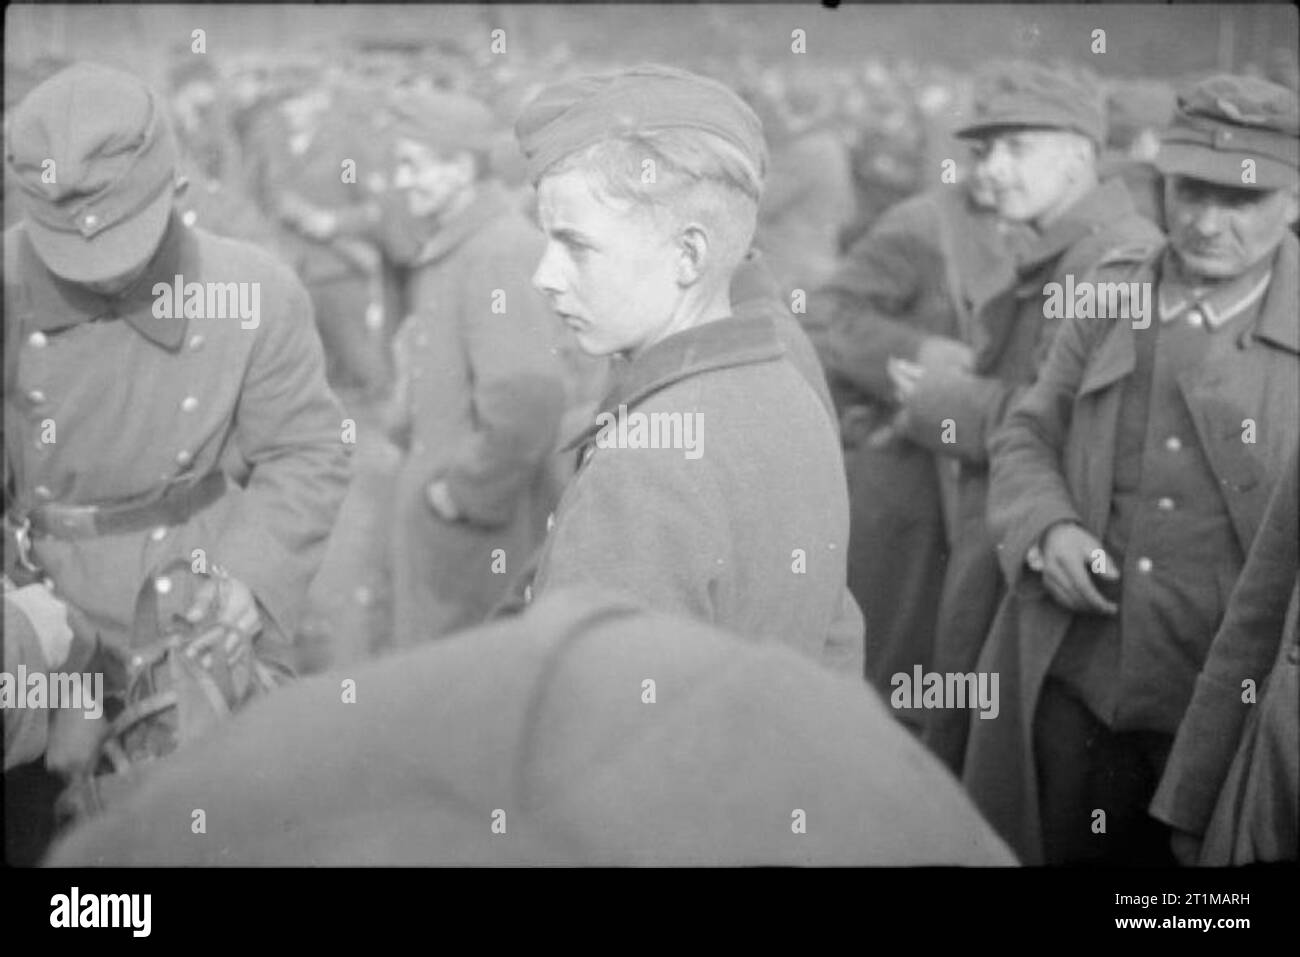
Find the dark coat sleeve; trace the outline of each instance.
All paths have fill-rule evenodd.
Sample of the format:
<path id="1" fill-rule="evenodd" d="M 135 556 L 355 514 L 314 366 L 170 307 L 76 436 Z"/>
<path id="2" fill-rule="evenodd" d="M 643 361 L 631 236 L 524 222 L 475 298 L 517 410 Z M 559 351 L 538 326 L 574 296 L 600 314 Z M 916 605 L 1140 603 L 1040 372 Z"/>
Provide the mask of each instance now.
<path id="1" fill-rule="evenodd" d="M 981 464 L 987 461 L 988 442 L 1005 417 L 1007 410 L 1027 389 L 995 378 L 954 373 L 947 376 L 925 376 L 916 390 L 905 403 L 907 413 L 905 434 L 916 443 L 933 451 Z"/>
<path id="2" fill-rule="evenodd" d="M 1193 699 L 1183 719 L 1150 811 L 1155 817 L 1181 830 L 1203 835 L 1237 749 L 1250 707 L 1258 706 L 1242 702 L 1244 680 L 1253 680 L 1258 697 L 1277 657 L 1279 641 L 1283 639 L 1285 615 L 1297 572 L 1299 531 L 1297 513 L 1297 459 L 1293 455 L 1287 474 L 1275 489 L 1254 544 L 1196 684 Z"/>
<path id="3" fill-rule="evenodd" d="M 319 564 L 349 482 L 352 445 L 344 440 L 344 416 L 325 380 L 323 354 L 306 290 L 279 266 L 273 281 L 263 285 L 276 291 L 261 319 L 234 418 L 235 446 L 252 471 L 237 510 L 218 543 L 213 559 L 248 586 L 286 635 L 291 635 L 300 606 Z"/>
<path id="4" fill-rule="evenodd" d="M 909 321 L 923 296 L 926 283 L 943 274 L 935 245 L 929 237 L 930 227 L 913 212 L 896 208 L 852 246 L 832 277 L 815 295 L 809 312 L 824 316 L 827 324 L 824 361 L 832 378 L 846 383 L 870 398 L 893 405 L 893 388 L 887 372 L 887 360 L 891 357 L 913 359 L 929 331 Z"/>
<path id="5" fill-rule="evenodd" d="M 531 260 L 521 248 L 499 265 L 486 264 L 476 272 L 493 277 L 490 283 L 473 283 L 474 289 L 484 292 L 481 302 L 466 301 L 458 326 L 460 343 L 472 371 L 472 402 L 476 426 L 451 453 L 451 463 L 440 477 L 447 483 L 452 500 L 472 522 L 489 527 L 510 521 L 523 488 L 535 479 L 539 464 L 555 449 L 565 404 L 563 372 L 557 356 L 552 353 L 546 305 L 529 285 Z M 504 313 L 493 312 L 492 290 L 504 292 Z"/>
<path id="6" fill-rule="evenodd" d="M 988 510 L 989 525 L 999 543 L 999 557 L 1008 582 L 1015 585 L 1029 548 L 1036 544 L 1046 529 L 1061 521 L 1081 521 L 1061 468 L 1074 405 L 1097 331 L 1103 325 L 1087 319 L 1067 320 L 1058 331 L 1039 378 L 1008 412 L 1004 425 L 990 440 L 990 484 Z"/>

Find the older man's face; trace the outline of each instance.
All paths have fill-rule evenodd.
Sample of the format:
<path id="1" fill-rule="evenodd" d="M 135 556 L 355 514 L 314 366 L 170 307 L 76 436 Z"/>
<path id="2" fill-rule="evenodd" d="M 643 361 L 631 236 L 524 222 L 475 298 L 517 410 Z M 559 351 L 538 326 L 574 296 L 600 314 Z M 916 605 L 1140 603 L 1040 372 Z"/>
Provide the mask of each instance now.
<path id="1" fill-rule="evenodd" d="M 474 177 L 472 160 L 465 153 L 456 158 L 447 158 L 427 145 L 406 139 L 399 139 L 394 148 L 396 163 L 392 185 L 406 197 L 409 211 L 416 218 L 437 217 L 443 214 L 472 182 Z"/>
<path id="2" fill-rule="evenodd" d="M 1189 273 L 1209 279 L 1227 279 L 1241 274 L 1274 251 L 1297 216 L 1296 190 L 1258 190 L 1217 184 L 1184 176 L 1170 175 L 1166 180 L 1166 209 L 1170 244 Z"/>
<path id="3" fill-rule="evenodd" d="M 533 277 L 533 285 L 546 296 L 553 310 L 574 333 L 581 348 L 590 355 L 635 354 L 658 339 L 672 320 L 674 306 L 682 291 L 676 279 L 680 253 L 673 229 L 643 208 L 607 199 L 593 192 L 586 171 L 575 170 L 546 177 L 538 184 L 539 219 L 546 237 L 546 249 Z"/>
<path id="4" fill-rule="evenodd" d="M 1012 221 L 1032 223 L 1059 213 L 1064 199 L 1069 195 L 1081 161 L 1078 136 L 1065 131 L 1038 129 L 1008 129 L 977 140 L 973 149 L 976 160 L 975 179 L 990 193 L 1000 216 Z"/>

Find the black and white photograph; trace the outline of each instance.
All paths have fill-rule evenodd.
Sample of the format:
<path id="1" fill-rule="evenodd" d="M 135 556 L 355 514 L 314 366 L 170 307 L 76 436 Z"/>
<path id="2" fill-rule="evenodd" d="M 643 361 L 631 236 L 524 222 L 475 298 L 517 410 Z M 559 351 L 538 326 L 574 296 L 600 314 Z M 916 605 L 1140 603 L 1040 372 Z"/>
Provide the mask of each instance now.
<path id="1" fill-rule="evenodd" d="M 1210 892 L 1263 865 L 1295 867 L 1300 839 L 1300 490 L 1300 73 L 1294 4 L 686 4 L 12 4 L 4 10 L 4 650 L 2 654 L 4 863 L 64 889 L 22 923 L 150 936 L 150 898 L 97 878 L 171 868 L 335 869 L 343 887 L 390 868 L 738 869 L 944 869 L 978 881 L 1010 869 L 1129 876 L 1086 911 L 1104 928 L 1249 929 L 1250 894 Z"/>

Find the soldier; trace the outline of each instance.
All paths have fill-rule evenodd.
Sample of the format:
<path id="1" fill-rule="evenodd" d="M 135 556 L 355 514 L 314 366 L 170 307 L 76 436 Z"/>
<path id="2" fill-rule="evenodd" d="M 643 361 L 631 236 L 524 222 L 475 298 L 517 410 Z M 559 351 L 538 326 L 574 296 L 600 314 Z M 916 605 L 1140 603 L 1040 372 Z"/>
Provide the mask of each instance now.
<path id="1" fill-rule="evenodd" d="M 128 804 L 66 837 L 45 862 L 51 866 L 304 865 L 925 865 L 1008 866 L 1016 862 L 940 764 L 895 724 L 874 695 L 791 652 L 684 617 L 639 608 L 624 597 L 589 589 L 562 589 L 537 601 L 527 614 L 474 628 L 444 641 L 372 663 L 350 676 L 363 691 L 355 704 L 339 707 L 340 674 L 308 678 L 239 716 L 200 755 L 181 754 Z M 221 840 L 180 840 L 161 821 L 182 820 L 199 805 L 223 825 Z"/>
<path id="2" fill-rule="evenodd" d="M 814 658 L 859 675 L 862 651 L 861 617 L 845 586 L 847 503 L 842 461 L 831 421 L 808 378 L 792 364 L 770 319 L 735 317 L 729 294 L 733 275 L 751 246 L 766 159 L 761 126 L 752 111 L 727 87 L 683 71 L 649 66 L 611 75 L 582 78 L 545 89 L 515 124 L 538 193 L 540 216 L 548 243 L 533 279 L 588 353 L 621 356 L 625 362 L 595 421 L 572 445 L 582 447 L 582 466 L 565 491 L 528 593 L 582 581 L 622 589 L 656 608 L 678 611 L 765 640 L 788 643 Z"/>
<path id="3" fill-rule="evenodd" d="M 409 93 L 398 105 L 399 118 L 392 134 L 397 164 L 393 183 L 409 203 L 409 216 L 429 225 L 430 237 L 414 258 L 409 281 L 410 314 L 396 336 L 395 349 L 403 371 L 397 397 L 409 422 L 410 451 L 397 477 L 391 556 L 395 605 L 395 638 L 400 647 L 483 621 L 508 586 L 511 574 L 535 548 L 556 493 L 548 482 L 547 465 L 555 448 L 566 399 L 564 373 L 554 344 L 562 330 L 528 282 L 543 240 L 487 172 L 486 155 L 493 143 L 494 119 L 487 107 L 462 94 Z"/>
<path id="4" fill-rule="evenodd" d="M 374 150 L 380 139 L 374 122 L 383 115 L 375 103 L 364 113 L 316 79 L 282 102 L 278 109 L 264 113 L 259 126 L 248 134 L 253 142 L 248 174 L 252 198 L 279 226 L 278 246 L 309 290 L 329 366 L 329 381 L 337 388 L 358 392 L 363 399 L 376 400 L 387 391 L 391 380 L 384 329 L 384 278 L 380 254 L 371 243 L 311 228 L 313 212 L 363 206 L 370 200 L 369 176 L 382 165 Z"/>
<path id="5" fill-rule="evenodd" d="M 849 252 L 833 277 L 814 297 L 810 313 L 825 317 L 824 358 L 840 407 L 852 512 L 848 581 L 867 619 L 866 677 L 886 696 L 894 673 L 929 670 L 948 547 L 940 462 L 951 463 L 896 431 L 892 422 L 898 407 L 887 370 L 890 357 L 904 358 L 927 367 L 950 366 L 969 373 L 972 365 L 969 300 L 977 289 L 1011 281 L 1011 260 L 1001 223 L 991 208 L 991 200 L 970 181 L 938 187 L 896 205 Z M 922 715 L 899 711 L 898 717 L 919 730 Z"/>
<path id="6" fill-rule="evenodd" d="M 1249 78 L 1217 75 L 1185 91 L 1156 161 L 1166 180 L 1169 246 L 1134 263 L 1122 252 L 1099 263 L 1097 279 L 1122 282 L 1153 305 L 1142 321 L 1111 309 L 1096 319 L 1080 313 L 1064 322 L 1044 369 L 993 441 L 989 514 L 1009 588 L 979 667 L 1001 674 L 1003 705 L 998 721 L 973 720 L 965 780 L 979 803 L 1028 862 L 1169 862 L 1169 833 L 1146 813 L 1179 725 L 1276 481 L 1296 448 L 1300 422 L 1300 331 L 1296 310 L 1300 247 L 1288 230 L 1300 211 L 1297 96 L 1284 88 Z M 1105 810 L 1104 832 L 1094 830 L 1097 809 Z"/>
<path id="7" fill-rule="evenodd" d="M 158 96 L 129 74 L 91 64 L 77 64 L 34 89 L 12 118 L 7 167 L 21 188 L 26 219 L 5 235 L 5 414 L 7 566 L 37 568 L 52 581 L 56 594 L 86 619 L 92 647 L 74 647 L 70 668 L 122 674 L 113 664 L 131 655 L 136 592 L 155 570 L 175 559 L 217 574 L 196 593 L 187 618 L 196 622 L 213 601 L 221 622 L 257 638 L 258 657 L 284 674 L 289 673 L 290 638 L 348 481 L 348 447 L 341 440 L 342 413 L 324 381 L 323 361 L 306 293 L 291 273 L 255 248 L 184 226 L 175 210 L 177 152 Z M 59 712 L 51 724 L 48 764 L 71 763 L 93 729 L 70 729 Z M 230 289 L 237 288 L 238 315 L 207 314 L 214 288 L 231 307 Z M 181 307 L 175 287 L 201 289 Z M 171 591 L 171 579 L 156 579 L 158 593 Z"/>
<path id="8" fill-rule="evenodd" d="M 1152 815 L 1172 827 L 1171 849 L 1181 864 L 1222 865 L 1297 859 L 1300 848 L 1300 579 L 1300 488 L 1296 455 L 1276 487 L 1227 608 L 1223 622 L 1209 650 L 1150 808 Z"/>
<path id="9" fill-rule="evenodd" d="M 1060 321 L 1045 313 L 1042 291 L 1051 283 L 1079 277 L 1113 247 L 1155 248 L 1161 237 L 1156 227 L 1138 214 L 1121 181 L 1098 182 L 1097 159 L 1104 137 L 1104 114 L 1101 96 L 1092 84 L 1068 71 L 1026 62 L 995 63 L 979 80 L 972 119 L 956 133 L 974 141 L 980 178 L 987 183 L 1000 218 L 1029 227 L 1014 249 L 1011 274 L 989 271 L 967 292 L 971 321 L 961 335 L 973 355 L 969 372 L 958 362 L 915 363 L 897 356 L 885 364 L 901 408 L 894 425 L 904 437 L 958 464 L 949 558 L 935 631 L 934 668 L 939 673 L 971 673 L 996 611 L 1002 585 L 993 538 L 986 525 L 987 440 L 1001 422 L 1010 403 L 1034 381 Z M 938 708 L 927 712 L 925 739 L 952 768 L 960 769 L 967 726 L 965 708 Z"/>

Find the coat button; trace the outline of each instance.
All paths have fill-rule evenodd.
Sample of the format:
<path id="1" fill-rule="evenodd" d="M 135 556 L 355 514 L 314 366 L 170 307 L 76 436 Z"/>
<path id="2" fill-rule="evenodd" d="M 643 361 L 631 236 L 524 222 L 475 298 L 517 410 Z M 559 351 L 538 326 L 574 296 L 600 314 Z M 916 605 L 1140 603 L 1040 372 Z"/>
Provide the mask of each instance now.
<path id="1" fill-rule="evenodd" d="M 1164 445 L 1165 449 L 1171 452 L 1177 452 L 1181 450 L 1182 446 L 1181 440 L 1176 436 L 1170 436 L 1165 440 Z"/>
<path id="2" fill-rule="evenodd" d="M 178 464 L 183 466 L 189 464 L 192 459 L 192 454 L 187 450 L 181 450 L 176 454 L 175 459 Z"/>
<path id="3" fill-rule="evenodd" d="M 1157 508 L 1162 511 L 1172 511 L 1176 507 L 1173 499 L 1169 497 L 1161 497 L 1157 503 Z"/>
<path id="4" fill-rule="evenodd" d="M 194 334 L 189 341 L 189 348 L 194 351 L 201 350 L 205 342 L 205 337 L 201 334 Z"/>
<path id="5" fill-rule="evenodd" d="M 166 536 L 169 530 L 164 526 L 159 526 L 150 531 L 150 537 L 153 542 L 161 542 Z"/>
<path id="6" fill-rule="evenodd" d="M 186 412 L 193 412 L 198 406 L 198 401 L 196 397 L 192 396 L 187 396 L 181 401 L 180 408 Z"/>
<path id="7" fill-rule="evenodd" d="M 1137 560 L 1136 567 L 1138 572 L 1142 574 L 1149 574 L 1153 568 L 1153 563 L 1151 559 L 1147 557 L 1142 557 Z"/>
<path id="8" fill-rule="evenodd" d="M 154 580 L 154 587 L 156 592 L 161 595 L 165 595 L 169 593 L 172 587 L 172 582 L 170 578 L 166 577 L 160 577 Z"/>
<path id="9" fill-rule="evenodd" d="M 47 500 L 52 498 L 52 491 L 47 487 L 43 485 L 37 485 L 34 490 L 34 494 L 39 498 Z"/>
<path id="10" fill-rule="evenodd" d="M 44 347 L 48 341 L 47 337 L 40 329 L 32 332 L 28 338 L 28 342 L 32 347 L 39 348 Z"/>
<path id="11" fill-rule="evenodd" d="M 1191 309 L 1187 315 L 1187 320 L 1189 324 L 1195 327 L 1199 327 L 1203 325 L 1204 317 L 1201 311 L 1197 309 Z"/>
<path id="12" fill-rule="evenodd" d="M 27 394 L 28 399 L 34 404 L 43 404 L 46 400 L 46 395 L 40 389 L 32 389 Z"/>
<path id="13" fill-rule="evenodd" d="M 187 227 L 193 227 L 197 221 L 197 214 L 193 209 L 185 211 L 182 217 L 183 224 Z"/>

